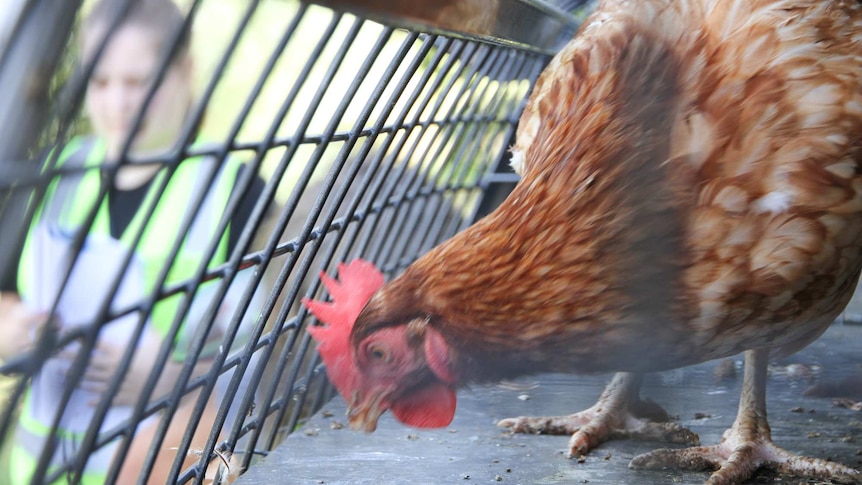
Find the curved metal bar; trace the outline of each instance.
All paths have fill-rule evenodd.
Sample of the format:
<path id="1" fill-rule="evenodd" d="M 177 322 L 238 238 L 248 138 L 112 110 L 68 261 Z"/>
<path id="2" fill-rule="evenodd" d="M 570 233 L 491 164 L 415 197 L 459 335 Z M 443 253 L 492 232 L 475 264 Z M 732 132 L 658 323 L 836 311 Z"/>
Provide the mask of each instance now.
<path id="1" fill-rule="evenodd" d="M 545 54 L 553 54 L 572 37 L 580 22 L 574 15 L 549 3 L 537 0 L 442 0 L 438 1 L 406 0 L 321 0 L 315 2 L 333 9 L 359 15 L 382 23 L 415 31 L 481 40 Z M 583 7 L 591 2 L 587 0 L 575 2 L 574 7 Z"/>

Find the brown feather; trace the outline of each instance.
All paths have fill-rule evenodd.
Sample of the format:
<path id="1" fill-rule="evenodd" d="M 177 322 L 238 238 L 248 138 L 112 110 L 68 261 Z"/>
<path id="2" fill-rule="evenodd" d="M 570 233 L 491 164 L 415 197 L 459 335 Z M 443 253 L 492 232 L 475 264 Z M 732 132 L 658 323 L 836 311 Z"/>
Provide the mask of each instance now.
<path id="1" fill-rule="evenodd" d="M 862 140 L 862 17 L 858 3 L 839 0 L 803 3 L 780 0 L 605 0 L 538 80 L 521 119 L 513 157 L 522 179 L 507 200 L 493 213 L 421 258 L 371 300 L 355 327 L 354 343 L 376 328 L 427 316 L 451 344 L 467 379 L 492 379 L 532 371 L 656 370 L 686 365 L 762 346 L 795 350 L 817 337 L 849 301 L 862 264 Z"/>

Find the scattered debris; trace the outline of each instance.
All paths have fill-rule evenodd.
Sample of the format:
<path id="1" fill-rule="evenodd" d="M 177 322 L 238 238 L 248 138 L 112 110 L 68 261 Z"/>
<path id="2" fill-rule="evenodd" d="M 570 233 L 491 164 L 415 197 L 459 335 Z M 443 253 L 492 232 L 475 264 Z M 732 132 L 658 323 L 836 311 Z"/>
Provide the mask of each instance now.
<path id="1" fill-rule="evenodd" d="M 415 441 L 419 439 L 419 436 L 415 434 L 408 434 L 406 437 L 407 439 L 411 441 Z"/>
<path id="2" fill-rule="evenodd" d="M 241 465 L 235 455 L 228 451 L 222 452 L 217 450 L 213 450 L 220 460 L 220 462 L 212 482 L 213 485 L 224 485 L 233 483 L 238 478 L 242 471 Z M 207 473 L 207 478 L 209 478 L 209 467 Z"/>
<path id="3" fill-rule="evenodd" d="M 215 485 L 227 485 L 233 483 L 239 476 L 243 469 L 239 460 L 232 452 L 228 451 L 213 450 L 213 453 L 218 460 L 212 459 L 207 467 L 204 477 L 204 483 Z M 187 456 L 200 456 L 204 453 L 202 449 L 193 448 L 188 450 Z M 178 447 L 170 447 L 169 450 L 178 450 Z M 218 462 L 218 466 L 214 469 L 211 466 Z"/>
<path id="4" fill-rule="evenodd" d="M 335 416 L 333 415 L 335 414 L 328 410 L 323 410 L 321 413 L 324 418 L 329 418 Z"/>
<path id="5" fill-rule="evenodd" d="M 306 428 L 303 433 L 307 436 L 318 436 L 319 432 L 319 428 Z"/>
<path id="6" fill-rule="evenodd" d="M 832 401 L 833 407 L 837 407 L 849 409 L 855 411 L 862 411 L 862 402 L 851 399 L 845 398 L 837 398 Z"/>
<path id="7" fill-rule="evenodd" d="M 789 364 L 786 369 L 788 377 L 795 378 L 808 378 L 812 377 L 820 372 L 820 366 L 816 365 L 798 364 Z"/>
<path id="8" fill-rule="evenodd" d="M 495 481 L 499 482 L 503 481 L 503 477 L 500 475 L 495 475 Z"/>
<path id="9" fill-rule="evenodd" d="M 716 379 L 731 379 L 736 377 L 737 373 L 736 364 L 733 359 L 725 359 L 720 361 L 713 371 L 713 374 Z"/>
<path id="10" fill-rule="evenodd" d="M 790 412 L 797 413 L 801 413 L 805 412 L 805 409 L 802 407 L 798 407 L 798 406 L 790 409 Z"/>
<path id="11" fill-rule="evenodd" d="M 586 456 L 584 455 L 580 455 L 577 459 L 577 463 L 581 463 L 582 464 L 586 462 Z"/>
<path id="12" fill-rule="evenodd" d="M 339 430 L 344 428 L 344 424 L 338 421 L 333 420 L 330 426 L 331 429 L 335 430 Z"/>
<path id="13" fill-rule="evenodd" d="M 779 365 L 770 365 L 768 369 L 769 375 L 786 377 L 792 379 L 812 379 L 821 373 L 822 369 L 820 365 L 814 364 L 793 363 L 785 366 Z"/>
<path id="14" fill-rule="evenodd" d="M 810 432 L 808 432 L 808 438 L 818 438 L 822 436 L 822 432 L 812 431 Z"/>

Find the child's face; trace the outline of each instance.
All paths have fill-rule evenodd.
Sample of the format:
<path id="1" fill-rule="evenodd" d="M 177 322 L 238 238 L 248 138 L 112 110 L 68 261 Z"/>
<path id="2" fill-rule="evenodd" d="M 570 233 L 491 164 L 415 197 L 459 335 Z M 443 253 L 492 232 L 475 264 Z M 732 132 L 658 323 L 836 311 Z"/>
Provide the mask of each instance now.
<path id="1" fill-rule="evenodd" d="M 161 58 L 156 39 L 146 28 L 133 25 L 127 25 L 119 28 L 111 38 L 103 53 L 88 84 L 86 99 L 86 109 L 96 133 L 107 142 L 108 157 L 117 157 L 157 72 Z M 192 101 L 192 86 L 190 59 L 181 59 L 170 66 L 152 100 L 131 147 L 131 153 L 138 155 L 151 155 L 171 148 L 179 135 Z M 89 60 L 96 52 L 103 32 L 90 32 L 83 35 L 83 57 Z"/>

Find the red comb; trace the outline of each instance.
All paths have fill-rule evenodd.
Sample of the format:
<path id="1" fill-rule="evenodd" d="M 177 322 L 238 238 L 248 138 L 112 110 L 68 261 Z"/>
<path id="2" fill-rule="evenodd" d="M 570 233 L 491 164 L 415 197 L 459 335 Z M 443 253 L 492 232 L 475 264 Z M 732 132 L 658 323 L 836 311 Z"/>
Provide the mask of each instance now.
<path id="1" fill-rule="evenodd" d="M 339 263 L 338 270 L 340 280 L 336 280 L 321 272 L 320 277 L 332 298 L 332 303 L 303 298 L 302 302 L 325 326 L 308 327 L 308 331 L 319 344 L 318 350 L 325 363 L 329 379 L 347 401 L 349 400 L 357 375 L 357 370 L 354 364 L 349 339 L 352 328 L 361 311 L 373 294 L 384 285 L 384 275 L 371 263 L 361 259 L 357 259 L 346 265 Z"/>

